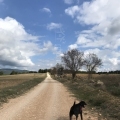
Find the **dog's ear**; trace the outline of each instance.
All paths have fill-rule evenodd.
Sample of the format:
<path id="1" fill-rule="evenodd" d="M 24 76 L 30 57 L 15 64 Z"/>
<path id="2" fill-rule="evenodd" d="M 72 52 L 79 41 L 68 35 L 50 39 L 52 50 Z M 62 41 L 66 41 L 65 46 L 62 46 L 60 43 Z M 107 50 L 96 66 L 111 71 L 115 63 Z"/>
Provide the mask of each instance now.
<path id="1" fill-rule="evenodd" d="M 73 105 L 77 104 L 76 103 L 75 100 Z"/>

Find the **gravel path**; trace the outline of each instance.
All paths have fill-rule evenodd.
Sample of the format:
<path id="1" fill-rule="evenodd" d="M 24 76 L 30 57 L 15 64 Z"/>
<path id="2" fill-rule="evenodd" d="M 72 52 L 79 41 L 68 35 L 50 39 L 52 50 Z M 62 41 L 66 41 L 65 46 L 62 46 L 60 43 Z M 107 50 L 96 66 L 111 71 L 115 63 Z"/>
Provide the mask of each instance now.
<path id="1" fill-rule="evenodd" d="M 71 105 L 73 105 L 74 100 L 76 99 L 72 97 L 72 96 L 62 84 L 52 79 L 49 74 L 47 74 L 47 78 L 41 83 L 32 89 L 27 93 L 22 96 L 18 97 L 19 98 L 12 99 L 7 103 L 4 104 L 0 109 L 0 120 L 69 120 L 69 116 L 68 116 Z M 88 108 L 86 107 L 83 112 L 83 114 L 84 120 L 102 120 L 104 119 L 100 119 L 99 115 L 93 110 L 88 110 Z M 73 119 L 75 120 L 74 117 Z M 80 118 L 78 119 L 80 120 Z"/>

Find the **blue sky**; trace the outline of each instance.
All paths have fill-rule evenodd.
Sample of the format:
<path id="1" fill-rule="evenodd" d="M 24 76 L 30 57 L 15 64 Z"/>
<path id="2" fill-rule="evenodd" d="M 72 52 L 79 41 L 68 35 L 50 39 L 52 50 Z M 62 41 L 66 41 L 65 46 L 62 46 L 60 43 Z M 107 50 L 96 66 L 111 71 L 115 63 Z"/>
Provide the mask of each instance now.
<path id="1" fill-rule="evenodd" d="M 22 69 L 35 70 L 53 67 L 56 63 L 60 62 L 60 57 L 62 53 L 70 49 L 76 48 L 82 51 L 84 51 L 85 55 L 89 53 L 94 53 L 98 55 L 98 57 L 102 59 L 103 63 L 103 67 L 97 70 L 102 70 L 106 71 L 111 70 L 119 70 L 120 66 L 120 34 L 119 36 L 120 30 L 120 1 L 118 0 L 57 0 L 0 0 L 0 68 L 15 68 Z"/>

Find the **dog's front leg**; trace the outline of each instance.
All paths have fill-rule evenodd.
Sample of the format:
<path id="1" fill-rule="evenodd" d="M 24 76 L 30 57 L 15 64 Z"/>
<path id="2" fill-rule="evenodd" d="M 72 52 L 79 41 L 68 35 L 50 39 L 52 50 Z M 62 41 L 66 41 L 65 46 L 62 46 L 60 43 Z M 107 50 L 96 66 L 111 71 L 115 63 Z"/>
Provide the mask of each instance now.
<path id="1" fill-rule="evenodd" d="M 69 114 L 69 116 L 70 120 L 72 120 L 72 118 L 73 114 Z"/>
<path id="2" fill-rule="evenodd" d="M 78 115 L 76 115 L 76 120 L 78 119 Z"/>
<path id="3" fill-rule="evenodd" d="M 72 120 L 72 116 L 70 116 L 70 120 Z"/>
<path id="4" fill-rule="evenodd" d="M 82 112 L 80 113 L 81 119 L 82 120 L 83 120 Z"/>

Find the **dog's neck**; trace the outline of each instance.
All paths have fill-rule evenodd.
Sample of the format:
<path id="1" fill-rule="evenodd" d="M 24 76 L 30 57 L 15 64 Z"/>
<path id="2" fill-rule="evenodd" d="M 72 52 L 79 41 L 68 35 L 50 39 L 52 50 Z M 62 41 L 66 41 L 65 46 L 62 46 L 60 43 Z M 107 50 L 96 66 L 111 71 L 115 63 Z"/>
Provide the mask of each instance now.
<path id="1" fill-rule="evenodd" d="M 82 107 L 80 105 L 80 111 L 82 111 Z"/>

